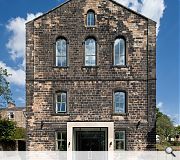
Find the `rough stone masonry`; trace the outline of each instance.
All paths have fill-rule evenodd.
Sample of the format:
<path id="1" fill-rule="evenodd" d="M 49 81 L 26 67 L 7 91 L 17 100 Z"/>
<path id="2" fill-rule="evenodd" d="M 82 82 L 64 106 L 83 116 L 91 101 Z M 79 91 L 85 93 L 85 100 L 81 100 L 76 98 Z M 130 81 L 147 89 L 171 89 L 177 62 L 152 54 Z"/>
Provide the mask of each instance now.
<path id="1" fill-rule="evenodd" d="M 155 147 L 155 118 L 156 96 L 156 23 L 153 21 L 111 0 L 70 0 L 26 24 L 26 90 L 27 110 L 28 114 L 27 119 L 27 150 L 34 151 L 51 151 L 56 150 L 55 133 L 58 131 L 67 131 L 67 122 L 114 122 L 114 130 L 126 130 L 126 150 L 153 150 Z M 57 37 L 66 37 L 68 45 L 68 67 L 59 67 L 55 66 L 56 42 Z M 126 66 L 113 66 L 113 47 L 115 39 L 122 36 L 126 39 Z M 84 60 L 85 41 L 87 37 L 95 37 L 97 44 L 97 65 L 93 67 L 85 67 Z M 116 90 L 124 90 L 127 94 L 126 100 L 127 106 L 125 114 L 115 114 L 113 110 L 113 92 Z M 55 109 L 55 100 L 54 96 L 60 90 L 67 91 L 68 95 L 68 110 L 66 114 L 56 114 Z M 96 23 L 94 27 L 87 27 L 86 20 L 87 13 L 90 8 L 95 12 L 95 17 Z"/>

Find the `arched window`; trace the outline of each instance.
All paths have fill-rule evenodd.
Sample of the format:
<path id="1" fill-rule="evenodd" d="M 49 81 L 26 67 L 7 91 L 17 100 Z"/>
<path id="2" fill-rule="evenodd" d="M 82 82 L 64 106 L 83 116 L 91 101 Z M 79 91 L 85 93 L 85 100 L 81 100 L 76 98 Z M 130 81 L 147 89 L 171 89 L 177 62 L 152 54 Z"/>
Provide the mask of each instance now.
<path id="1" fill-rule="evenodd" d="M 117 113 L 125 113 L 126 111 L 126 93 L 122 91 L 118 91 L 114 92 L 114 112 Z"/>
<path id="2" fill-rule="evenodd" d="M 95 15 L 94 11 L 91 10 L 87 12 L 87 26 L 95 26 Z"/>
<path id="3" fill-rule="evenodd" d="M 114 65 L 124 65 L 126 64 L 126 60 L 125 53 L 126 55 L 125 51 L 126 49 L 125 46 L 126 48 L 125 40 L 123 38 L 119 38 L 115 40 L 114 47 Z"/>
<path id="4" fill-rule="evenodd" d="M 85 66 L 95 66 L 96 64 L 96 40 L 92 38 L 88 38 L 87 40 L 86 38 L 85 45 Z"/>
<path id="5" fill-rule="evenodd" d="M 59 38 L 58 40 L 57 38 L 56 45 L 56 66 L 58 66 L 62 67 L 67 66 L 67 41 L 63 38 Z"/>

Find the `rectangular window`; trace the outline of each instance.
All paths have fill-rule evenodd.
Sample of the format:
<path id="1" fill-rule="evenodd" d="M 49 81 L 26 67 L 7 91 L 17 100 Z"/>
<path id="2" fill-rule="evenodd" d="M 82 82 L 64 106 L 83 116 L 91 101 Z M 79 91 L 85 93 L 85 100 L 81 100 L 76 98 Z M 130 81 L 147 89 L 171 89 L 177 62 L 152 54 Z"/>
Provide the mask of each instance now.
<path id="1" fill-rule="evenodd" d="M 85 43 L 85 66 L 95 66 L 96 64 L 96 43 L 95 39 L 91 38 L 90 38 L 86 40 Z"/>
<path id="2" fill-rule="evenodd" d="M 14 119 L 14 112 L 9 112 L 8 118 L 10 119 Z"/>
<path id="3" fill-rule="evenodd" d="M 56 94 L 56 113 L 63 113 L 67 112 L 67 92 L 60 92 Z"/>
<path id="4" fill-rule="evenodd" d="M 67 43 L 65 39 L 58 39 L 56 42 L 56 66 L 63 67 L 67 66 Z"/>
<path id="5" fill-rule="evenodd" d="M 63 131 L 65 132 L 57 132 L 56 135 L 56 150 L 61 151 L 67 151 L 67 132 Z"/>
<path id="6" fill-rule="evenodd" d="M 115 133 L 115 150 L 125 150 L 125 131 L 118 131 L 116 132 Z"/>
<path id="7" fill-rule="evenodd" d="M 123 92 L 119 91 L 121 92 L 117 91 L 114 93 L 114 112 L 117 113 L 125 113 L 126 111 L 126 94 L 127 93 Z"/>

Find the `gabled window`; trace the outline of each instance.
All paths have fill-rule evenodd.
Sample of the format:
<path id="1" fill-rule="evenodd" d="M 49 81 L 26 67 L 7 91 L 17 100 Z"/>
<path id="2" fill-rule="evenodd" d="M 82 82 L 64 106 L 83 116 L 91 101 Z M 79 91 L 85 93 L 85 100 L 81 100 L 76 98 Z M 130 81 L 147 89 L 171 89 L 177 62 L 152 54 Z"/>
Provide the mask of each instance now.
<path id="1" fill-rule="evenodd" d="M 87 12 L 87 26 L 91 26 L 89 27 L 94 26 L 95 26 L 95 15 L 94 11 L 90 10 Z"/>
<path id="2" fill-rule="evenodd" d="M 121 91 L 118 91 L 114 92 L 114 112 L 117 113 L 125 113 L 126 111 L 126 93 Z"/>
<path id="3" fill-rule="evenodd" d="M 116 131 L 115 134 L 115 150 L 125 150 L 125 131 Z"/>
<path id="4" fill-rule="evenodd" d="M 115 40 L 114 45 L 114 65 L 126 65 L 126 54 L 125 56 L 126 52 L 125 54 L 126 50 L 126 46 L 124 38 L 119 38 Z"/>
<path id="5" fill-rule="evenodd" d="M 67 92 L 60 92 L 56 93 L 56 113 L 63 113 L 67 112 Z"/>
<path id="6" fill-rule="evenodd" d="M 63 67 L 67 66 L 67 41 L 63 38 L 59 38 L 58 40 L 57 38 L 56 45 L 56 66 Z"/>
<path id="7" fill-rule="evenodd" d="M 96 64 L 96 40 L 92 38 L 88 38 L 87 40 L 86 38 L 85 45 L 85 66 L 95 66 Z"/>
<path id="8" fill-rule="evenodd" d="M 65 132 L 57 132 L 56 135 L 56 150 L 61 151 L 67 151 L 67 132 L 63 131 Z"/>

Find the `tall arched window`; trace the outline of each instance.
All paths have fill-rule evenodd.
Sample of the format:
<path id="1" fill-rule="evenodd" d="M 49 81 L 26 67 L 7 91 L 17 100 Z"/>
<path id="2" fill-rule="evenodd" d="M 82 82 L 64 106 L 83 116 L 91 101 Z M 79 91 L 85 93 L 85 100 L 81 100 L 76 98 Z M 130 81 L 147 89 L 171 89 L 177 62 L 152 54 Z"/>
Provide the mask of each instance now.
<path id="1" fill-rule="evenodd" d="M 122 91 L 118 91 L 114 92 L 114 112 L 117 113 L 125 113 L 126 111 L 126 93 Z"/>
<path id="2" fill-rule="evenodd" d="M 92 38 L 88 38 L 87 40 L 86 38 L 85 45 L 85 66 L 95 66 L 96 64 L 96 40 Z"/>
<path id="3" fill-rule="evenodd" d="M 114 47 L 114 65 L 125 65 L 126 63 L 126 58 L 125 56 L 126 52 L 125 54 L 126 47 L 125 40 L 123 38 L 119 38 L 115 40 Z"/>
<path id="4" fill-rule="evenodd" d="M 58 40 L 57 38 L 56 45 L 56 66 L 58 66 L 62 67 L 67 66 L 67 41 L 63 38 L 59 38 Z"/>
<path id="5" fill-rule="evenodd" d="M 90 10 L 87 12 L 87 26 L 95 26 L 95 15 L 94 11 Z"/>

